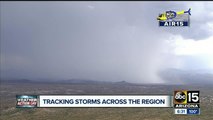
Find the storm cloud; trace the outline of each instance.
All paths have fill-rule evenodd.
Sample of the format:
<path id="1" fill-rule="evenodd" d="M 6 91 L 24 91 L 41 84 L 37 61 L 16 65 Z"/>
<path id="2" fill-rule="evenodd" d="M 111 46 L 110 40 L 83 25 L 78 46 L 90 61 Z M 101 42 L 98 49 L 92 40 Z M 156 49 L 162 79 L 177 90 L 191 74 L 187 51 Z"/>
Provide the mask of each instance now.
<path id="1" fill-rule="evenodd" d="M 201 7 L 197 8 L 197 3 L 192 4 L 191 26 L 186 28 L 159 28 L 156 18 L 158 14 L 167 10 L 188 10 L 191 4 L 191 2 L 139 2 L 1 2 L 1 73 L 3 78 L 23 78 L 36 79 L 40 78 L 63 79 L 70 79 L 74 78 L 89 79 L 109 81 L 120 81 L 122 80 L 134 82 L 164 82 L 155 74 L 161 69 L 168 68 L 176 65 L 177 61 L 176 56 L 172 54 L 173 48 L 170 44 L 174 36 L 179 35 L 186 39 L 200 40 L 212 36 L 212 31 L 206 28 L 211 27 L 213 10 L 208 3 L 202 3 Z M 202 14 L 205 19 L 195 19 Z M 205 14 L 208 10 L 211 14 Z"/>

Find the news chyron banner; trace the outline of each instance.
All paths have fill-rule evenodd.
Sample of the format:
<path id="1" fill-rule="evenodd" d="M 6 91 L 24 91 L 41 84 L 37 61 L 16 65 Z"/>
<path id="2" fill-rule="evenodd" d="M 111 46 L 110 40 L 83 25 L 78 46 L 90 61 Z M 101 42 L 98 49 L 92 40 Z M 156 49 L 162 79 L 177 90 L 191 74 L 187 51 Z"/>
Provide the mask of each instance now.
<path id="1" fill-rule="evenodd" d="M 16 95 L 16 108 L 55 108 L 76 107 L 129 107 L 143 107 L 150 108 L 148 107 L 163 108 L 173 108 L 174 110 L 174 114 L 181 115 L 199 115 L 200 113 L 200 103 L 199 96 L 200 92 L 198 91 L 176 90 L 178 91 L 174 91 L 173 95 Z"/>
<path id="2" fill-rule="evenodd" d="M 33 95 L 17 95 L 17 106 L 18 108 L 23 107 L 172 107 L 171 98 L 172 100 L 171 96 L 165 95 L 116 95 L 37 95 L 39 96 Z"/>

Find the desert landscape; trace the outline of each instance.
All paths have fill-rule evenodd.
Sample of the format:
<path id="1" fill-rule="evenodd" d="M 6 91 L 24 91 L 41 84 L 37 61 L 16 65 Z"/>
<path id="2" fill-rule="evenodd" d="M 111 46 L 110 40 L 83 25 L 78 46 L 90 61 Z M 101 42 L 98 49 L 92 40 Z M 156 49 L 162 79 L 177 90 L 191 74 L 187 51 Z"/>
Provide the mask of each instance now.
<path id="1" fill-rule="evenodd" d="M 28 82 L 24 83 L 3 83 L 1 86 L 1 120 L 15 120 L 19 119 L 26 120 L 66 120 L 70 119 L 79 120 L 85 119 L 84 120 L 128 120 L 132 119 L 139 120 L 168 120 L 166 119 L 175 120 L 208 120 L 213 119 L 212 113 L 213 111 L 213 90 L 212 85 L 169 85 L 139 84 L 132 84 L 124 82 L 108 83 L 93 83 L 95 82 L 89 83 L 71 83 L 67 84 L 63 83 L 39 83 Z M 200 90 L 201 114 L 199 115 L 174 115 L 173 108 L 16 108 L 16 95 L 28 94 L 28 95 L 51 94 L 66 94 L 70 95 L 75 94 L 81 95 L 85 94 L 89 95 L 90 94 L 126 94 L 124 95 L 133 94 L 139 94 L 137 95 L 146 94 L 165 94 L 172 95 L 174 90 L 181 90 L 179 89 L 196 90 Z"/>

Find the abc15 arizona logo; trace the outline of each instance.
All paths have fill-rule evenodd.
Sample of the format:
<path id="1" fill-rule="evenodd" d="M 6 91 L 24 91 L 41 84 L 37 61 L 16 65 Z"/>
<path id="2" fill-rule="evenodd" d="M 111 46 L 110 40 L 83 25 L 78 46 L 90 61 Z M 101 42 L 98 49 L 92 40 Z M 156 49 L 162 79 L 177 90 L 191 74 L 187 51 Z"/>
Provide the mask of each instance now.
<path id="1" fill-rule="evenodd" d="M 191 103 L 199 104 L 199 93 L 201 92 L 197 91 L 190 91 L 184 90 L 180 90 L 178 91 L 174 91 L 174 104 L 193 104 Z"/>

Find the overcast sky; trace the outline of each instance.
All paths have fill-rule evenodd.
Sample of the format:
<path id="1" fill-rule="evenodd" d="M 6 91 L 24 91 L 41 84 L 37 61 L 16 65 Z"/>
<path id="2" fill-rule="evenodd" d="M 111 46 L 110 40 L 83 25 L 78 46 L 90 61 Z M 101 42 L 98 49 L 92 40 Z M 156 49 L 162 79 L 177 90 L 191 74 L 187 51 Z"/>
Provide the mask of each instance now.
<path id="1" fill-rule="evenodd" d="M 169 68 L 174 68 L 190 70 L 193 69 L 213 69 L 213 2 L 133 2 L 61 2 L 57 1 L 53 2 L 43 2 L 39 1 L 35 2 L 1 2 L 0 11 L 1 26 L 1 78 L 51 79 L 73 79 L 71 78 L 111 81 L 119 81 L 123 80 L 131 82 L 165 82 L 157 76 L 157 71 Z M 169 10 L 179 11 L 188 9 L 191 8 L 190 27 L 168 27 L 164 28 L 158 26 L 158 22 L 156 19 L 159 14 Z"/>

